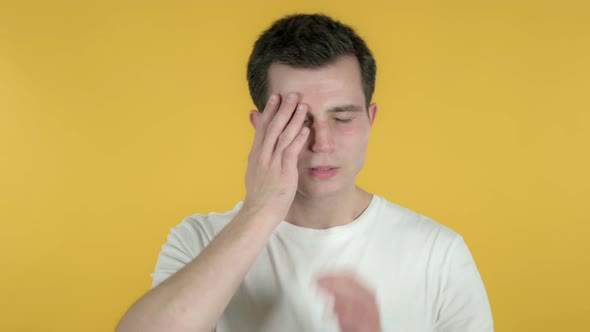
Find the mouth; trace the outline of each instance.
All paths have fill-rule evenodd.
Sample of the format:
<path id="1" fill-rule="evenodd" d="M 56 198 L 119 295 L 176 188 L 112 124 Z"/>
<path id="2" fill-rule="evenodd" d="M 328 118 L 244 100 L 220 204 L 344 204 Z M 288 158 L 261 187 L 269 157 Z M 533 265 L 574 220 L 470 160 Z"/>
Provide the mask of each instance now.
<path id="1" fill-rule="evenodd" d="M 322 180 L 323 179 L 328 179 L 334 177 L 338 172 L 339 167 L 334 166 L 330 165 L 319 165 L 314 167 L 308 168 L 308 174 L 313 178 Z"/>
<path id="2" fill-rule="evenodd" d="M 318 171 L 323 171 L 335 169 L 338 167 L 327 166 L 323 166 L 321 167 L 314 167 L 310 168 L 311 170 Z"/>

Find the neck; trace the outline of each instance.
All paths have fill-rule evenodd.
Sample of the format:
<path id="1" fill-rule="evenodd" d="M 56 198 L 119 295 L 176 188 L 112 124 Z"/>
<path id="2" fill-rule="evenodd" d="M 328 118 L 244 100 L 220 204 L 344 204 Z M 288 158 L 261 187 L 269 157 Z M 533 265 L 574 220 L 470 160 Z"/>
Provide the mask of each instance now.
<path id="1" fill-rule="evenodd" d="M 371 201 L 372 195 L 360 188 L 355 186 L 350 191 L 332 196 L 319 198 L 306 196 L 298 193 L 295 198 L 287 215 L 286 221 L 294 225 L 307 228 L 320 229 L 325 229 L 350 223 L 356 219 L 367 207 Z"/>

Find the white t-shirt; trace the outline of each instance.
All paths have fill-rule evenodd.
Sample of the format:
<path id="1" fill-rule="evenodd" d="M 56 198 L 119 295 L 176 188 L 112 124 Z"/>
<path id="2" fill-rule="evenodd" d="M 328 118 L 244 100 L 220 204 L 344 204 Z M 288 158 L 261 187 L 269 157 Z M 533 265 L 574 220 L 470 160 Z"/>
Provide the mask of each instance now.
<path id="1" fill-rule="evenodd" d="M 339 331 L 337 321 L 331 313 L 331 298 L 319 291 L 315 281 L 318 276 L 330 272 L 352 273 L 366 286 L 375 292 L 380 313 L 382 332 L 445 331 L 493 332 L 493 321 L 487 294 L 471 254 L 462 237 L 450 229 L 428 218 L 392 203 L 374 194 L 371 202 L 365 211 L 354 222 L 323 230 L 299 227 L 284 221 L 277 227 L 217 323 L 216 332 L 280 331 L 321 332 Z M 172 230 L 159 256 L 155 271 L 152 275 L 154 287 L 179 270 L 197 256 L 232 219 L 242 206 L 241 202 L 230 212 L 190 216 Z"/>

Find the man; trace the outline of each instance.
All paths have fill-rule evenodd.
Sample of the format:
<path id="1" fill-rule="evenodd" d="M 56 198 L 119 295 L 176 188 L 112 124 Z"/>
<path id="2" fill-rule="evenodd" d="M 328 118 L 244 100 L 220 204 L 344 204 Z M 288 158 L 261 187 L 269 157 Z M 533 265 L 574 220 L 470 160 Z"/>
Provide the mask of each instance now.
<path id="1" fill-rule="evenodd" d="M 355 178 L 364 163 L 370 130 L 377 114 L 377 105 L 370 102 L 374 88 L 376 68 L 373 56 L 361 38 L 349 27 L 322 15 L 293 15 L 277 21 L 258 38 L 248 64 L 248 78 L 251 95 L 260 112 L 252 111 L 249 118 L 256 132 L 246 171 L 246 198 L 231 211 L 221 214 L 195 215 L 187 218 L 173 230 L 162 250 L 153 277 L 153 289 L 135 303 L 121 320 L 117 331 L 341 331 L 360 332 L 395 331 L 493 331 L 493 322 L 487 296 L 476 266 L 461 236 L 438 223 L 369 193 L 355 185 Z"/>

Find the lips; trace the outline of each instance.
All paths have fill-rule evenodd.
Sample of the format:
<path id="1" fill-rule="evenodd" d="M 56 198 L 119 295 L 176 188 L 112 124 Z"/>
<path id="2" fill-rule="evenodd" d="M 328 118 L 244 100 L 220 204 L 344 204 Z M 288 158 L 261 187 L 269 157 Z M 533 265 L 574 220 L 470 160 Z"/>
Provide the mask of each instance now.
<path id="1" fill-rule="evenodd" d="M 335 169 L 339 167 L 332 165 L 314 165 L 316 166 L 309 167 L 309 169 L 316 170 L 324 170 Z"/>
<path id="2" fill-rule="evenodd" d="M 308 174 L 312 177 L 316 179 L 328 179 L 336 175 L 338 171 L 338 167 L 330 165 L 320 165 L 309 168 L 308 169 Z"/>

